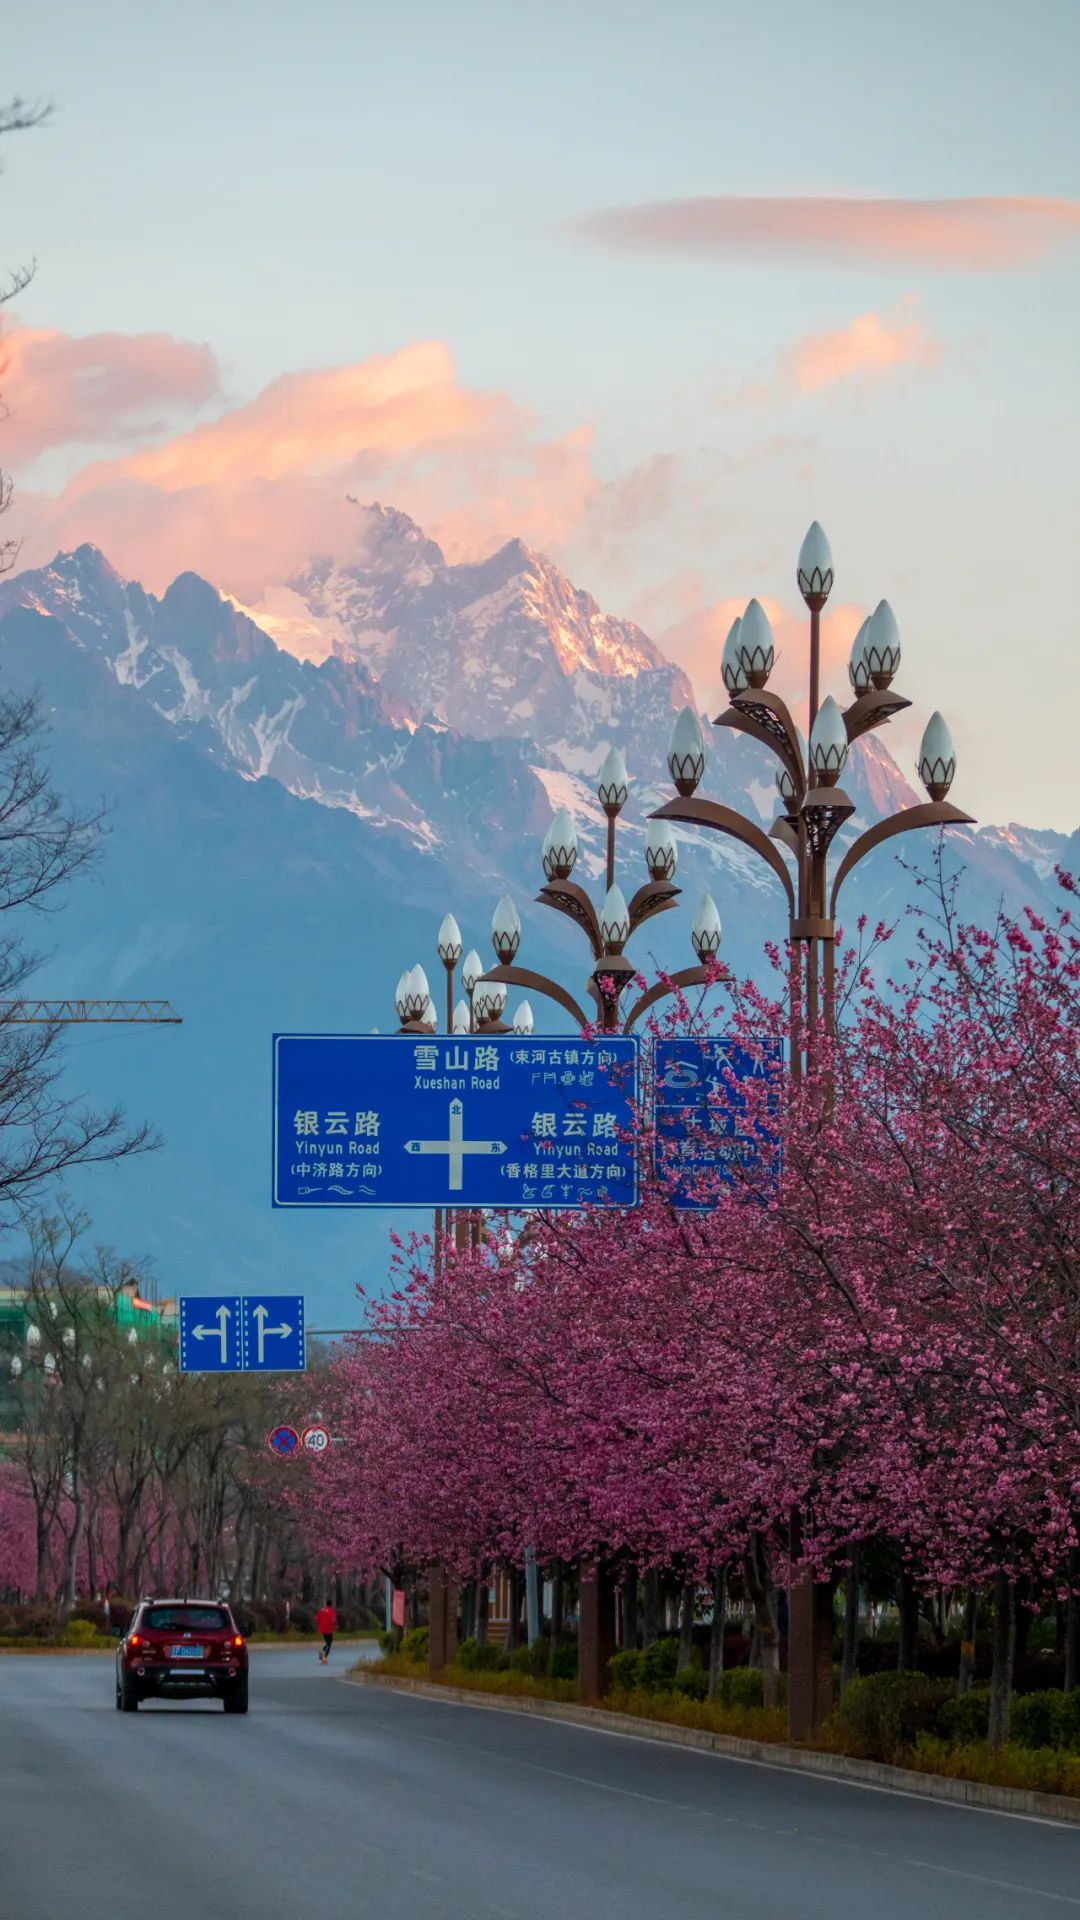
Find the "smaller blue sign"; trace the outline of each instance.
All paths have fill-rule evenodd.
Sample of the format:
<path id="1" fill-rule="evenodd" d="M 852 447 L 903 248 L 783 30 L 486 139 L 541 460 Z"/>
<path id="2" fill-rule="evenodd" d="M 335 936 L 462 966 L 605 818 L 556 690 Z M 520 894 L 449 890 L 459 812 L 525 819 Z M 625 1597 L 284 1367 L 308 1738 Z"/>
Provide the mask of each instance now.
<path id="1" fill-rule="evenodd" d="M 274 1372 L 301 1371 L 305 1370 L 305 1329 L 303 1296 L 247 1296 L 242 1300 L 243 1320 L 242 1364 L 245 1371 Z"/>
<path id="2" fill-rule="evenodd" d="M 740 1090 L 743 1085 L 765 1082 L 769 1087 L 765 1110 L 776 1111 L 784 1046 L 777 1040 L 750 1047 L 741 1041 L 724 1036 L 706 1039 L 688 1038 L 660 1039 L 655 1044 L 655 1173 L 664 1180 L 672 1203 L 685 1210 L 705 1210 L 715 1203 L 716 1180 L 732 1180 L 738 1172 L 755 1177 L 779 1173 L 779 1141 L 762 1123 L 760 1101 L 750 1102 Z"/>
<path id="3" fill-rule="evenodd" d="M 234 1296 L 181 1296 L 178 1301 L 179 1317 L 179 1370 L 188 1373 L 216 1373 L 242 1370 L 243 1323 L 241 1298 Z"/>
<path id="4" fill-rule="evenodd" d="M 283 1424 L 273 1429 L 267 1437 L 267 1442 L 271 1451 L 279 1457 L 287 1458 L 296 1456 L 300 1445 L 300 1439 L 296 1429 Z"/>

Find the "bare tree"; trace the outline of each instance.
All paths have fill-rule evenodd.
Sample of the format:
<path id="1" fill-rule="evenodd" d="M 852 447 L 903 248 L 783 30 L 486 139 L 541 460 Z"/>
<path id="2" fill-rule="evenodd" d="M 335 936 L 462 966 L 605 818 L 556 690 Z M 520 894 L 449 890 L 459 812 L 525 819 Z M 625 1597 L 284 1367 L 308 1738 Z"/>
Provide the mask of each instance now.
<path id="1" fill-rule="evenodd" d="M 46 104 L 32 105 L 15 96 L 0 108 L 0 136 L 40 127 L 48 118 L 52 109 Z M 34 275 L 36 263 L 32 261 L 8 271 L 6 281 L 0 279 L 0 306 L 14 299 L 28 286 Z M 17 558 L 19 543 L 14 540 L 2 540 L 0 544 L 0 574 L 9 571 Z M 10 476 L 0 468 L 0 516 L 10 507 L 13 488 Z M 7 418 L 7 410 L 0 398 L 0 418 Z M 0 377 L 6 364 L 0 359 Z"/>

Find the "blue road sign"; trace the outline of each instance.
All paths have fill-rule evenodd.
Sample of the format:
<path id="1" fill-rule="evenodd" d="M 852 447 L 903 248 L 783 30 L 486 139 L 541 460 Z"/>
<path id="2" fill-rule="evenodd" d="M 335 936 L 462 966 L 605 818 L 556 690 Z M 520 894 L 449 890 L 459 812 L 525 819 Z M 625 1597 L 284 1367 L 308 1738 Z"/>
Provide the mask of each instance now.
<path id="1" fill-rule="evenodd" d="M 300 1445 L 300 1437 L 295 1429 L 285 1424 L 273 1429 L 267 1437 L 267 1443 L 271 1451 L 280 1458 L 294 1457 L 298 1453 Z"/>
<path id="2" fill-rule="evenodd" d="M 756 1102 L 752 1113 L 739 1085 L 753 1081 L 771 1083 L 767 1106 L 774 1109 L 779 1090 L 779 1071 L 783 1062 L 782 1042 L 769 1042 L 752 1049 L 736 1039 L 721 1037 L 705 1039 L 686 1038 L 658 1039 L 655 1044 L 655 1170 L 665 1181 L 674 1204 L 688 1210 L 704 1210 L 714 1203 L 716 1179 L 732 1179 L 737 1169 L 754 1174 L 778 1172 L 779 1143 L 763 1126 Z"/>
<path id="3" fill-rule="evenodd" d="M 301 1371 L 305 1369 L 305 1332 L 303 1296 L 180 1296 L 179 1301 L 179 1366 L 181 1372 Z"/>
<path id="4" fill-rule="evenodd" d="M 636 1158 L 630 1138 L 637 1079 L 637 1040 L 619 1036 L 593 1042 L 562 1037 L 274 1035 L 273 1205 L 280 1207 L 569 1209 L 604 1202 L 626 1207 L 638 1203 Z"/>
<path id="5" fill-rule="evenodd" d="M 305 1333 L 303 1296 L 248 1296 L 243 1299 L 243 1368 L 247 1371 L 303 1371 L 305 1367 Z"/>
<path id="6" fill-rule="evenodd" d="M 234 1296 L 180 1296 L 179 1301 L 179 1368 L 181 1372 L 234 1372 L 242 1369 L 243 1322 L 241 1298 Z"/>

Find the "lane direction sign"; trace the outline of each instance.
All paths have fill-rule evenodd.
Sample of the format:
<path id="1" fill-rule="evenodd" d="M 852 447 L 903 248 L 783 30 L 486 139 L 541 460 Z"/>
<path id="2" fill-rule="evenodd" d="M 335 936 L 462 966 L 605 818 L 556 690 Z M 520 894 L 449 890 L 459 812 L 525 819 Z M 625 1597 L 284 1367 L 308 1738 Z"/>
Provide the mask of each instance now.
<path id="1" fill-rule="evenodd" d="M 481 1207 L 511 1210 L 571 1209 L 608 1202 L 629 1208 L 638 1202 L 636 1154 L 630 1137 L 637 1091 L 638 1041 L 618 1035 L 591 1041 L 565 1036 L 508 1035 L 400 1036 L 278 1034 L 274 1036 L 273 1206 L 290 1208 Z"/>
<path id="2" fill-rule="evenodd" d="M 248 1296 L 243 1299 L 243 1366 L 246 1371 L 268 1372 L 303 1371 L 305 1367 L 305 1342 L 304 1301 L 302 1296 Z"/>
<path id="3" fill-rule="evenodd" d="M 179 1319 L 179 1368 L 181 1372 L 229 1372 L 242 1370 L 242 1300 L 235 1296 L 181 1296 L 178 1303 Z"/>
<path id="4" fill-rule="evenodd" d="M 733 1179 L 738 1170 L 755 1174 L 777 1172 L 778 1148 L 775 1138 L 762 1123 L 760 1102 L 748 1100 L 741 1089 L 752 1082 L 767 1085 L 766 1111 L 775 1108 L 784 1054 L 781 1041 L 769 1042 L 754 1048 L 730 1036 L 703 1039 L 686 1037 L 656 1040 L 654 1054 L 655 1128 L 654 1165 L 676 1207 L 687 1210 L 706 1210 L 715 1203 L 715 1181 Z"/>
<path id="5" fill-rule="evenodd" d="M 181 1372 L 304 1372 L 306 1359 L 304 1296 L 200 1296 L 179 1297 L 179 1367 Z"/>

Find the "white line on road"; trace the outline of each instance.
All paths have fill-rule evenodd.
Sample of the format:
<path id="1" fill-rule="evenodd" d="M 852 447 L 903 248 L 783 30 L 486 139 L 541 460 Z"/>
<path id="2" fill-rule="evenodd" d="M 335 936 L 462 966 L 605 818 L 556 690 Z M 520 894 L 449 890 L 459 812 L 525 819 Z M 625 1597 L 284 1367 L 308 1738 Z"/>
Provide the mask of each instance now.
<path id="1" fill-rule="evenodd" d="M 956 1812 L 1025 1822 L 1080 1836 L 1080 1829 L 1074 1823 L 1049 1816 L 991 1807 L 919 1793 L 909 1788 L 863 1781 L 814 1769 L 785 1766 L 781 1762 L 665 1741 L 645 1735 L 550 1715 L 516 1714 L 519 1719 L 530 1718 L 597 1736 L 668 1750 L 702 1759 L 781 1773 L 787 1777 L 843 1788 L 904 1798 L 926 1807 L 938 1807 Z M 506 1717 L 515 1711 L 485 1700 L 436 1699 L 430 1694 L 399 1693 L 391 1687 L 379 1690 L 399 1700 L 423 1700 L 434 1706 L 501 1713 Z M 343 1675 L 335 1676 L 339 1683 L 351 1686 L 361 1685 Z"/>

